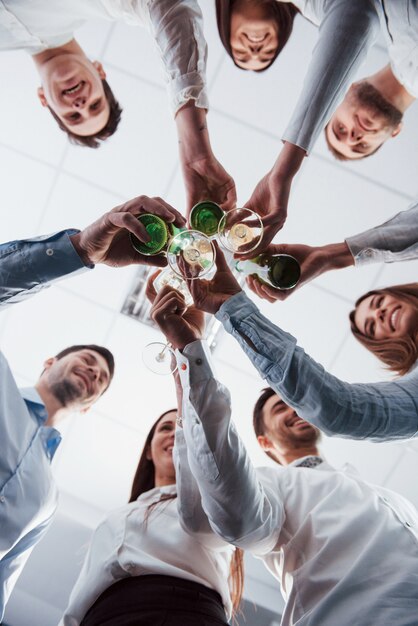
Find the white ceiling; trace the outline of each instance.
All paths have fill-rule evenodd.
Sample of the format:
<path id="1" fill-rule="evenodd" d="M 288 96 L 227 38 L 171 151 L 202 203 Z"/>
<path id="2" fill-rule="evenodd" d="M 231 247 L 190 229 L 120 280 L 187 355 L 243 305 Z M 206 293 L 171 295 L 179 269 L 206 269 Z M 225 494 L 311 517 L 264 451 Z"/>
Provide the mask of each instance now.
<path id="1" fill-rule="evenodd" d="M 66 280 L 22 304 L 1 313 L 0 342 L 20 385 L 34 384 L 45 359 L 71 343 L 102 343 L 114 351 L 117 367 L 112 387 L 88 415 L 71 417 L 62 427 L 64 439 L 52 466 L 63 497 L 55 529 L 36 550 L 10 602 L 6 621 L 12 626 L 26 626 L 30 611 L 32 626 L 55 625 L 78 570 L 89 532 L 103 513 L 125 503 L 145 433 L 160 412 L 175 404 L 171 380 L 148 373 L 141 364 L 141 348 L 160 333 L 118 313 L 136 270 L 129 268 L 120 270 L 98 267 L 92 272 Z M 77 37 L 92 59 L 101 58 L 112 86 L 125 110 L 119 131 L 97 151 L 70 146 L 47 112 L 38 105 L 35 93 L 38 81 L 31 58 L 20 52 L 0 54 L 0 74 L 2 85 L 2 115 L 0 119 L 0 217 L 2 242 L 72 227 L 82 228 L 112 207 L 138 194 L 159 195 L 183 212 L 186 203 L 177 158 L 176 133 L 168 107 L 159 61 L 147 32 L 123 24 L 91 23 L 79 30 Z M 272 69 L 260 75 L 238 71 L 227 58 L 218 39 L 212 2 L 202 2 L 209 49 L 208 79 L 211 108 L 208 120 L 215 154 L 236 180 L 239 204 L 244 204 L 257 182 L 271 166 L 281 147 L 280 137 L 292 112 L 316 38 L 316 28 L 297 17 L 293 38 Z M 276 241 L 315 244 L 334 242 L 379 223 L 405 208 L 417 192 L 418 140 L 418 107 L 412 107 L 405 116 L 405 130 L 371 159 L 349 165 L 334 161 L 321 138 L 293 187 L 287 222 Z M 264 313 L 298 338 L 299 345 L 336 375 L 350 382 L 366 382 L 389 378 L 377 361 L 350 337 L 347 316 L 356 297 L 372 287 L 417 280 L 418 261 L 402 264 L 351 269 L 323 276 L 283 303 L 257 302 Z M 375 444 L 324 438 L 323 449 L 329 461 L 339 467 L 346 461 L 353 463 L 365 478 L 403 493 L 418 505 L 415 477 L 418 469 L 418 443 Z M 251 410 L 263 383 L 231 337 L 223 335 L 214 354 L 218 375 L 232 392 L 234 418 L 256 464 L 269 463 L 258 448 L 251 429 Z M 259 567 L 249 564 L 249 596 L 270 608 L 281 604 L 267 595 L 276 585 Z M 376 46 L 358 76 L 369 74 L 388 62 L 384 49 Z M 73 535 L 70 548 L 56 538 Z"/>

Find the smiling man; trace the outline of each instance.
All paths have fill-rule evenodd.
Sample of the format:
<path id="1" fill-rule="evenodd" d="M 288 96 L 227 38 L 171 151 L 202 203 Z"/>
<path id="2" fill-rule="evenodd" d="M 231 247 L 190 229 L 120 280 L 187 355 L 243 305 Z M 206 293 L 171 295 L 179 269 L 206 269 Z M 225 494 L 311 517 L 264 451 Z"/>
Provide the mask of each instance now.
<path id="1" fill-rule="evenodd" d="M 0 584 L 0 623 L 9 596 L 33 548 L 49 528 L 57 506 L 57 492 L 50 465 L 62 437 L 55 427 L 71 412 L 87 412 L 106 390 L 112 380 L 114 369 L 113 355 L 106 348 L 95 345 L 74 345 L 44 361 L 44 369 L 34 388 L 19 390 L 5 356 L 0 352 Z M 149 236 L 136 217 L 141 213 L 154 213 L 169 223 L 174 222 L 179 228 L 185 224 L 185 219 L 173 208 L 161 199 L 140 196 L 111 210 L 81 231 L 70 229 L 50 235 L 0 244 L 0 308 L 20 302 L 66 276 L 93 270 L 95 264 L 101 263 L 116 268 L 134 264 L 167 265 L 164 257 L 140 255 L 131 245 L 130 232 L 142 241 L 147 241 Z"/>
<path id="2" fill-rule="evenodd" d="M 0 466 L 0 598 L 0 621 L 3 616 L 6 603 L 21 572 L 34 547 L 48 530 L 57 509 L 58 493 L 52 474 L 50 465 L 61 440 L 57 425 L 72 412 L 86 413 L 107 389 L 112 379 L 114 371 L 114 360 L 110 350 L 93 344 L 72 346 L 45 360 L 43 372 L 34 388 L 18 389 L 5 358 L 0 352 L 0 395 L 1 399 L 0 424 L 2 451 Z"/>
<path id="3" fill-rule="evenodd" d="M 72 40 L 68 44 L 33 55 L 33 59 L 40 75 L 42 86 L 38 90 L 38 96 L 42 105 L 48 108 L 62 129 L 69 134 L 87 139 L 78 139 L 78 142 L 88 141 L 88 138 L 98 137 L 103 139 L 107 133 L 111 134 L 111 130 L 119 119 L 121 111 L 117 104 L 105 80 L 106 75 L 101 64 L 97 61 L 93 62 L 89 61 L 76 41 Z"/>
<path id="4" fill-rule="evenodd" d="M 174 112 L 191 100 L 199 107 L 207 107 L 204 79 L 206 48 L 201 25 L 202 18 L 196 0 L 140 0 L 136 2 L 124 2 L 120 0 L 58 0 L 51 2 L 41 0 L 34 5 L 30 0 L 20 0 L 12 3 L 0 3 L 0 50 L 24 49 L 31 54 L 41 78 L 41 86 L 37 92 L 42 105 L 48 107 L 61 129 L 65 131 L 74 143 L 95 148 L 99 146 L 99 140 L 104 140 L 116 131 L 121 115 L 121 109 L 106 81 L 106 74 L 101 64 L 88 58 L 74 37 L 74 31 L 90 19 L 119 20 L 135 25 L 146 27 L 154 39 L 163 62 L 168 83 L 171 104 Z"/>
<path id="5" fill-rule="evenodd" d="M 418 81 L 418 73 L 412 77 L 404 86 L 396 76 L 390 64 L 380 71 L 364 80 L 352 84 L 343 101 L 338 107 L 325 129 L 325 135 L 328 146 L 333 155 L 339 160 L 347 160 L 362 159 L 375 153 L 385 141 L 398 135 L 403 127 L 403 114 L 415 100 L 417 87 L 413 83 Z"/>

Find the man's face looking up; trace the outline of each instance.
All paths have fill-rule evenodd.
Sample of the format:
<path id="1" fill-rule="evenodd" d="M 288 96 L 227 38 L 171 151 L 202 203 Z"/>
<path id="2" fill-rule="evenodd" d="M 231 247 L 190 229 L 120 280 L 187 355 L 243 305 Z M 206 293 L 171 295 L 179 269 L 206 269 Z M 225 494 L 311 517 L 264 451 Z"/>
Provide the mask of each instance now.
<path id="1" fill-rule="evenodd" d="M 43 106 L 49 106 L 71 132 L 81 136 L 90 136 L 99 132 L 107 123 L 110 111 L 108 102 L 105 96 L 102 81 L 106 75 L 100 63 L 96 61 L 92 63 L 83 55 L 67 53 L 53 57 L 43 64 L 41 71 L 42 86 L 38 90 L 38 96 Z"/>
<path id="2" fill-rule="evenodd" d="M 382 96 L 379 91 L 366 81 L 362 81 L 351 86 L 344 100 L 336 110 L 327 126 L 325 131 L 328 142 L 333 148 L 344 157 L 351 160 L 363 158 L 373 153 L 388 139 L 397 135 L 402 127 L 402 113 Z"/>

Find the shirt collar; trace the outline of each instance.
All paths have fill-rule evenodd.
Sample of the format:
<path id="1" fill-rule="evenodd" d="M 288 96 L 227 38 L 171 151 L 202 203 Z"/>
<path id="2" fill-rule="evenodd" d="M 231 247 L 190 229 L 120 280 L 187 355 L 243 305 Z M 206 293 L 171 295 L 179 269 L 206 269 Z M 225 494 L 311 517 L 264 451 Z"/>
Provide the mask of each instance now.
<path id="1" fill-rule="evenodd" d="M 168 485 L 160 487 L 156 487 L 143 493 L 138 496 L 137 501 L 145 502 L 148 501 L 155 501 L 160 499 L 161 495 L 166 494 L 172 495 L 176 494 L 177 490 L 176 484 Z"/>
<path id="2" fill-rule="evenodd" d="M 61 435 L 59 431 L 52 427 L 47 427 L 44 425 L 47 419 L 47 413 L 46 408 L 38 392 L 35 388 L 31 387 L 32 388 L 24 388 L 20 390 L 21 395 L 28 406 L 31 414 L 35 417 L 42 428 L 40 430 L 40 435 L 46 454 L 51 462 L 61 441 Z"/>
<path id="3" fill-rule="evenodd" d="M 288 467 L 292 466 L 295 467 L 310 467 L 314 468 L 319 465 L 323 463 L 323 459 L 320 457 L 316 455 L 308 455 L 297 459 L 291 463 L 290 463 Z M 312 465 L 309 464 L 312 463 Z"/>
<path id="4" fill-rule="evenodd" d="M 47 418 L 47 412 L 44 404 L 38 392 L 33 386 L 29 388 L 24 388 L 20 390 L 21 395 L 25 401 L 31 405 L 31 409 L 35 414 L 40 421 L 45 422 Z"/>

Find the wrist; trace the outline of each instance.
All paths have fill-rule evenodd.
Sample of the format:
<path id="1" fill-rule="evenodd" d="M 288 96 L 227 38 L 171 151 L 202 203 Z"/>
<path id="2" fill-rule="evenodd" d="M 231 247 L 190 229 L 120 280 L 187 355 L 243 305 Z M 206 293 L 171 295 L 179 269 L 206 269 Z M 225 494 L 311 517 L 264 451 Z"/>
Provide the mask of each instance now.
<path id="1" fill-rule="evenodd" d="M 321 247 L 320 252 L 325 264 L 331 269 L 341 269 L 355 264 L 354 258 L 346 242 L 344 242 L 333 244 L 329 244 Z"/>
<path id="2" fill-rule="evenodd" d="M 90 258 L 87 249 L 83 246 L 82 239 L 82 234 L 83 233 L 79 232 L 69 237 L 74 248 L 82 261 L 84 265 L 89 266 L 94 265 L 94 261 Z"/>
<path id="3" fill-rule="evenodd" d="M 191 101 L 178 111 L 176 118 L 176 123 L 178 136 L 180 155 L 183 161 L 189 162 L 202 159 L 212 155 L 206 117 L 206 110 L 195 106 L 193 101 Z"/>
<path id="4" fill-rule="evenodd" d="M 278 180 L 291 182 L 291 181 L 298 171 L 306 155 L 306 151 L 298 146 L 294 145 L 286 141 L 271 171 L 273 177 Z"/>

